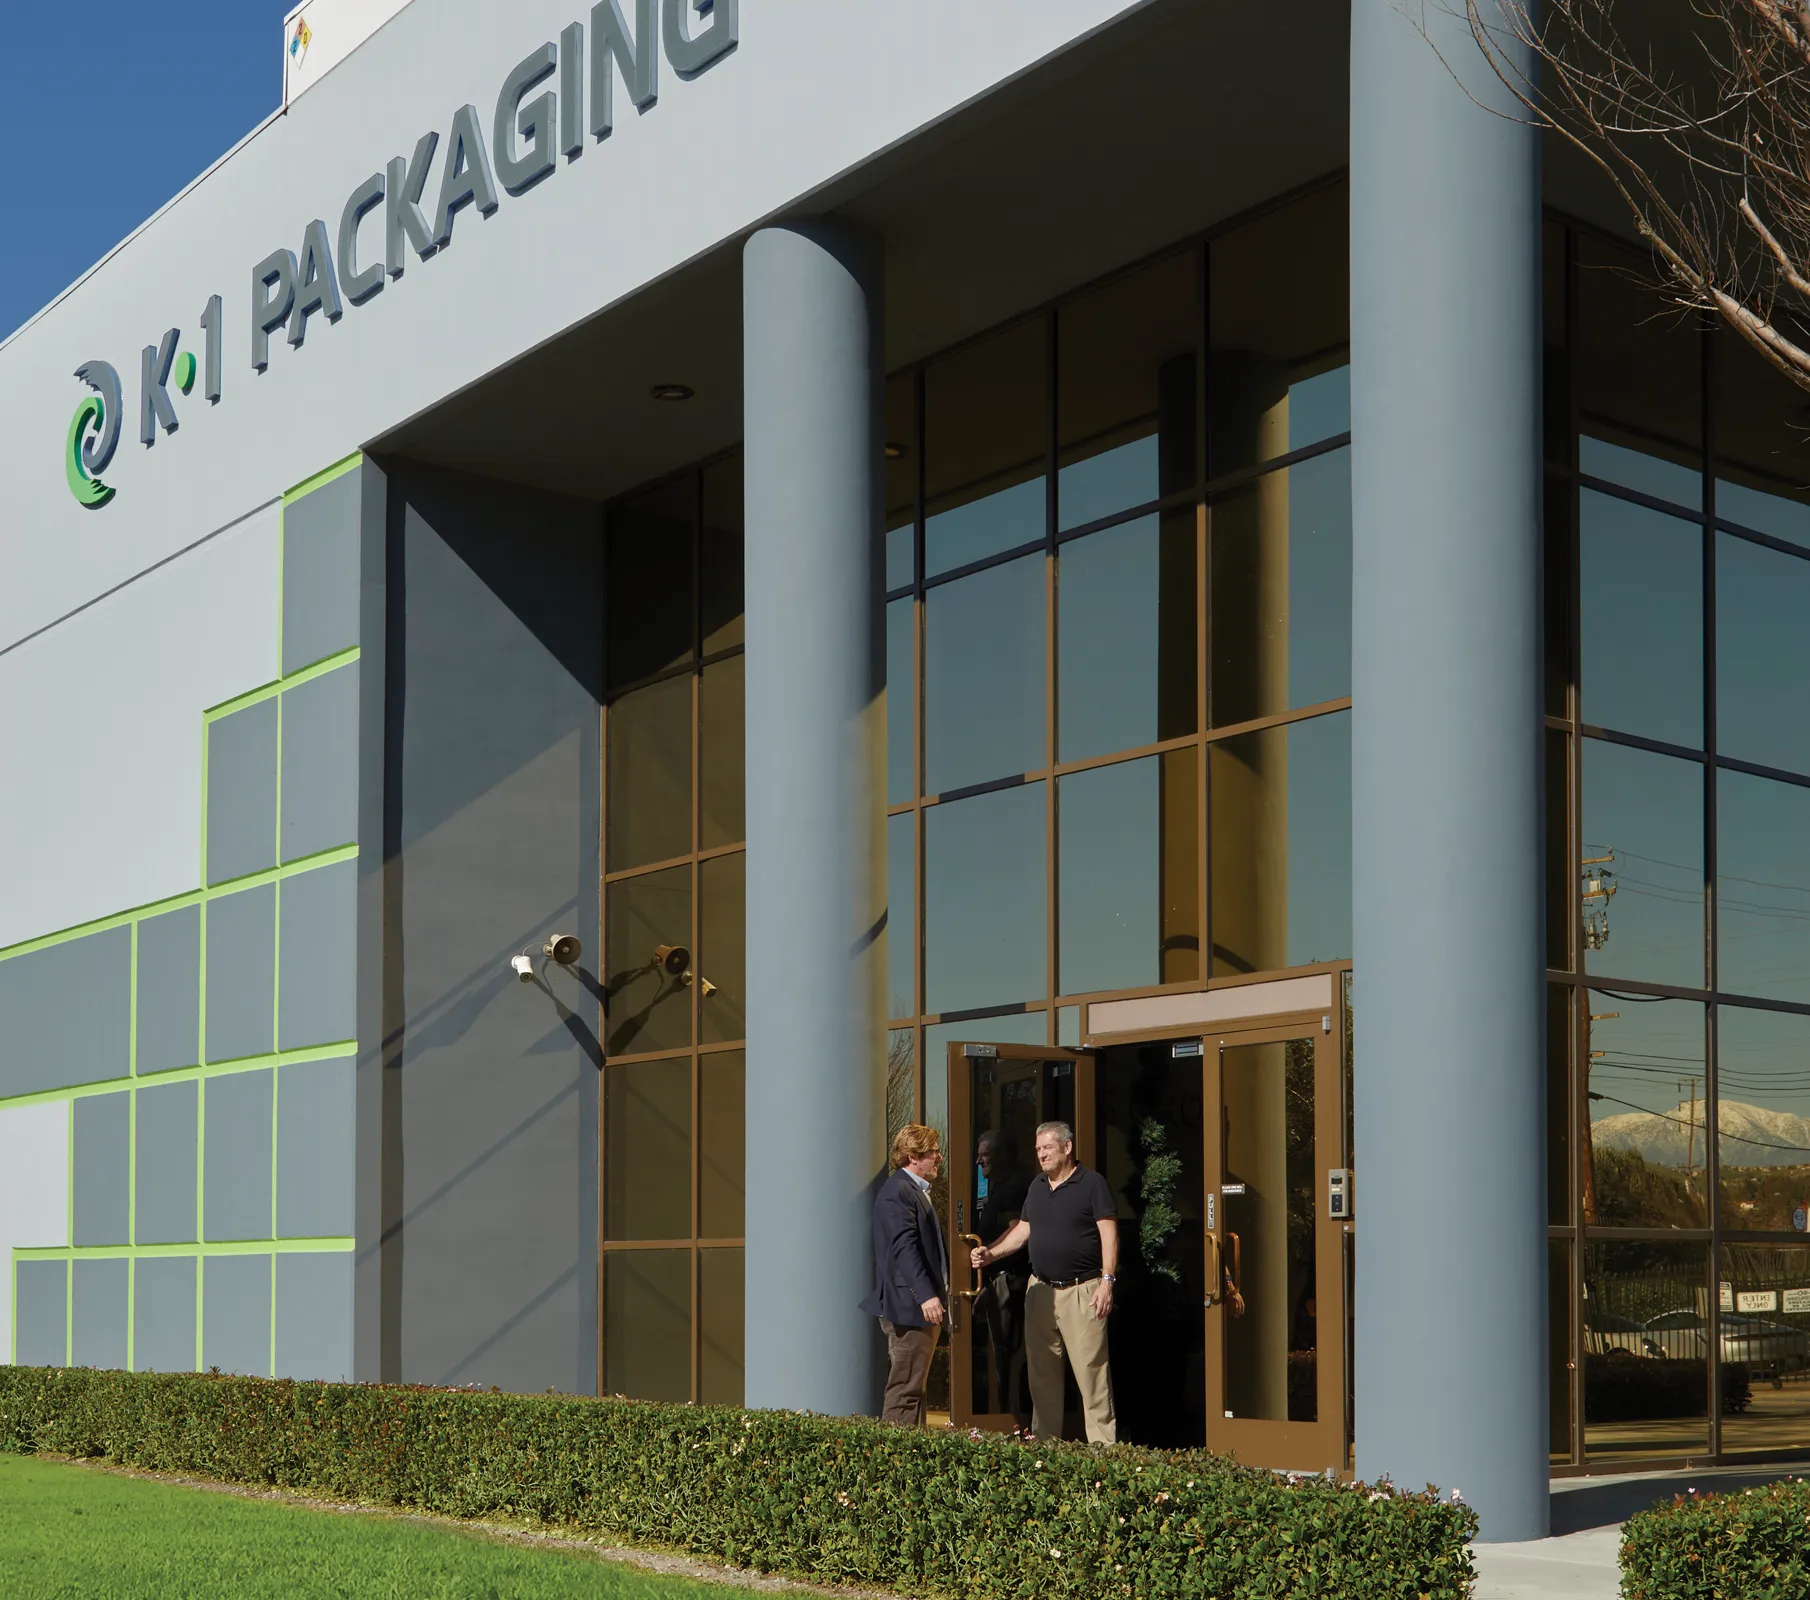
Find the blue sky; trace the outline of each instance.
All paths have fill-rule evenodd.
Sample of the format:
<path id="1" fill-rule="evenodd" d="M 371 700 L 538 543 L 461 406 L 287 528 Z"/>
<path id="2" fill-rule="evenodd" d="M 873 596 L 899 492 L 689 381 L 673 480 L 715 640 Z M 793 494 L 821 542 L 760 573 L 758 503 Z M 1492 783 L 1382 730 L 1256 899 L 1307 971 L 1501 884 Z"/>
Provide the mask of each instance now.
<path id="1" fill-rule="evenodd" d="M 282 18 L 295 0 L 179 0 L 159 5 L 98 1 L 20 0 L 4 7 L 6 26 L 0 44 L 0 149 L 7 150 L 10 200 L 0 238 L 0 338 L 22 324 L 281 103 Z"/>

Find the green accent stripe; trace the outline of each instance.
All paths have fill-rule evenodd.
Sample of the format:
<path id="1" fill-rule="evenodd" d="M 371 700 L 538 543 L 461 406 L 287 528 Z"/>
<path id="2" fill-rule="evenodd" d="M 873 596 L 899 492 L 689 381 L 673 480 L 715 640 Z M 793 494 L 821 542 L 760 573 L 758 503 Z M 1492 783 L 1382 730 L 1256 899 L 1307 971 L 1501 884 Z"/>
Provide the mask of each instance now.
<path id="1" fill-rule="evenodd" d="M 89 1084 L 38 1091 L 0 1100 L 2 1110 L 127 1091 L 133 1087 L 146 1088 L 172 1083 L 217 1078 L 273 1067 L 355 1056 L 356 1042 L 348 1040 L 148 1074 L 136 1079 L 122 1077 Z"/>
<path id="2" fill-rule="evenodd" d="M 287 676 L 257 687 L 203 711 L 204 721 L 210 723 L 222 717 L 273 697 L 359 659 L 360 647 L 355 645 L 306 666 Z"/>
<path id="3" fill-rule="evenodd" d="M 355 452 L 312 476 L 285 492 L 282 498 L 286 506 L 352 470 L 363 461 L 362 452 Z"/>
<path id="4" fill-rule="evenodd" d="M 13 1247 L 14 1261 L 57 1260 L 63 1261 L 259 1255 L 272 1253 L 286 1254 L 350 1253 L 355 1247 L 355 1240 L 347 1236 L 311 1239 L 273 1239 L 203 1243 L 150 1244 L 135 1246 L 41 1247 Z"/>

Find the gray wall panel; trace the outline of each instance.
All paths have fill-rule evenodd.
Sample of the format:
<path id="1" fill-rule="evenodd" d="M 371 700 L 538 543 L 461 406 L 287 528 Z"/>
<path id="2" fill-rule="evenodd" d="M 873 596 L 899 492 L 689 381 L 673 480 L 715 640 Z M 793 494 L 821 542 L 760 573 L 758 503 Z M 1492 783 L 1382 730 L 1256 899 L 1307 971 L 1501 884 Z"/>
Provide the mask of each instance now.
<path id="1" fill-rule="evenodd" d="M 352 1376 L 353 1262 L 351 1251 L 328 1253 L 279 1254 L 276 1259 L 276 1327 L 275 1376 L 308 1380 L 349 1381 Z"/>
<path id="2" fill-rule="evenodd" d="M 508 1389 L 595 1391 L 597 1005 L 592 995 L 598 876 L 599 532 L 595 506 L 460 476 L 397 468 L 392 476 L 390 719 L 386 851 L 401 851 L 402 916 L 389 957 L 398 976 L 404 1044 L 385 1104 L 384 1149 L 400 1151 L 386 1198 L 385 1295 L 397 1321 L 384 1375 L 438 1383 L 493 1383 Z M 554 996 L 517 982 L 505 964 L 511 952 L 564 926 L 587 939 L 581 972 L 553 972 Z"/>
<path id="3" fill-rule="evenodd" d="M 205 1164 L 203 1190 L 204 1237 L 211 1242 L 270 1238 L 272 1225 L 272 1172 L 274 1069 L 266 1068 L 210 1078 L 205 1085 Z"/>
<path id="4" fill-rule="evenodd" d="M 268 884 L 210 901 L 207 907 L 207 952 L 206 1051 L 209 1062 L 270 1053 L 274 1048 L 276 932 L 276 885 Z"/>
<path id="5" fill-rule="evenodd" d="M 271 1258 L 270 1254 L 209 1256 L 202 1261 L 203 1289 L 202 1369 L 218 1367 L 223 1372 L 268 1376 L 270 1372 L 271 1298 Z"/>
<path id="6" fill-rule="evenodd" d="M 282 653 L 285 676 L 358 643 L 360 563 L 359 554 L 359 471 L 354 469 L 284 506 L 283 608 Z"/>
<path id="7" fill-rule="evenodd" d="M 191 1080 L 140 1089 L 137 1094 L 136 1141 L 136 1243 L 187 1243 L 195 1240 L 198 1118 L 198 1084 Z"/>
<path id="8" fill-rule="evenodd" d="M 78 1246 L 125 1244 L 130 1242 L 130 1129 L 131 1095 L 125 1092 L 81 1097 L 73 1101 L 73 1243 Z"/>
<path id="9" fill-rule="evenodd" d="M 125 1258 L 76 1260 L 73 1264 L 71 1352 L 73 1365 L 121 1370 L 127 1366 L 129 1263 Z"/>
<path id="10" fill-rule="evenodd" d="M 0 961 L 0 1098 L 123 1077 L 130 1071 L 131 928 L 122 926 Z"/>
<path id="11" fill-rule="evenodd" d="M 207 881 L 212 884 L 264 870 L 276 865 L 278 706 L 271 697 L 208 724 L 207 819 Z"/>
<path id="12" fill-rule="evenodd" d="M 354 1065 L 352 1057 L 284 1066 L 279 1071 L 277 1111 L 277 1233 L 280 1238 L 350 1237 L 354 1228 Z"/>
<path id="13" fill-rule="evenodd" d="M 138 925 L 136 1044 L 136 1068 L 139 1075 L 195 1065 L 199 1061 L 200 907 L 188 906 L 167 914 L 147 919 Z"/>
<path id="14" fill-rule="evenodd" d="M 357 865 L 352 860 L 286 877 L 281 884 L 281 974 L 279 992 L 279 1048 L 287 1050 L 351 1040 L 356 1032 L 357 936 L 356 905 Z"/>
<path id="15" fill-rule="evenodd" d="M 142 1257 L 135 1262 L 132 1367 L 138 1371 L 191 1371 L 195 1369 L 196 1287 L 197 1261 L 192 1257 Z"/>
<path id="16" fill-rule="evenodd" d="M 285 863 L 357 840 L 358 768 L 359 665 L 352 662 L 285 692 L 282 698 L 281 856 Z"/>
<path id="17" fill-rule="evenodd" d="M 66 1362 L 68 1263 L 63 1261 L 22 1261 L 14 1269 L 16 1336 L 14 1351 L 17 1364 L 25 1366 L 64 1366 Z"/>

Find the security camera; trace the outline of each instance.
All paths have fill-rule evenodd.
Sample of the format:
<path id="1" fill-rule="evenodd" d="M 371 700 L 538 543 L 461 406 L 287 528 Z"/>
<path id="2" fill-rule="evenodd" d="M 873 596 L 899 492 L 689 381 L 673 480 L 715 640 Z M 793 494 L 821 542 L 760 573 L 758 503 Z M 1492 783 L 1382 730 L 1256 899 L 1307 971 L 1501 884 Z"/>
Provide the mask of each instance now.
<path id="1" fill-rule="evenodd" d="M 531 956 L 525 951 L 512 958 L 510 964 L 519 980 L 524 983 L 534 982 L 535 973 Z"/>
<path id="2" fill-rule="evenodd" d="M 688 948 L 682 945 L 662 945 L 656 947 L 653 957 L 653 963 L 671 977 L 682 978 L 688 971 L 691 964 L 691 954 Z"/>
<path id="3" fill-rule="evenodd" d="M 708 999 L 718 992 L 718 986 L 706 978 L 700 978 L 700 990 L 702 998 Z"/>
<path id="4" fill-rule="evenodd" d="M 547 958 L 562 966 L 570 966 L 578 960 L 582 952 L 581 942 L 576 936 L 568 934 L 555 934 L 544 943 L 543 950 Z"/>

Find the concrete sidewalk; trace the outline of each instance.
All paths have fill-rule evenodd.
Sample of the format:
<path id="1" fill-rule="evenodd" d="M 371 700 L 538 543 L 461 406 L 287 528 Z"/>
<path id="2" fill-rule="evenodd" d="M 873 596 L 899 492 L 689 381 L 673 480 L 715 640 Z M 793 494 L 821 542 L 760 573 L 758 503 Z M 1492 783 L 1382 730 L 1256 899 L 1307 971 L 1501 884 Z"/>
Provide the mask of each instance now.
<path id="1" fill-rule="evenodd" d="M 1638 1511 L 1666 1502 L 1693 1487 L 1702 1492 L 1729 1492 L 1801 1474 L 1802 1467 L 1764 1471 L 1722 1467 L 1697 1471 L 1555 1480 L 1551 1493 L 1551 1538 L 1514 1544 L 1486 1544 L 1473 1547 L 1478 1579 L 1474 1600 L 1618 1600 L 1621 1591 L 1618 1557 L 1621 1523 Z"/>

